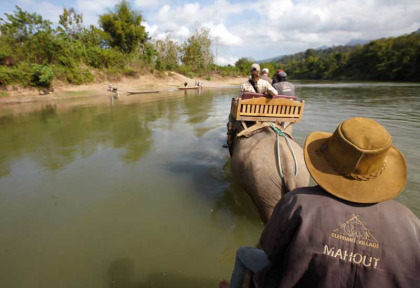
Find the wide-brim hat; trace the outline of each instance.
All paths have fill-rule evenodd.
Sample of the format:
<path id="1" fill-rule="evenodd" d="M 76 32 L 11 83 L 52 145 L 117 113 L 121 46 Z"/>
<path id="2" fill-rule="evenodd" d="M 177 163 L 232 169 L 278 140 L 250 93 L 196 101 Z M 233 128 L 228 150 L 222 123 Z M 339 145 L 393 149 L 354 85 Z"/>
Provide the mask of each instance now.
<path id="1" fill-rule="evenodd" d="M 313 132 L 306 138 L 304 151 L 305 163 L 313 179 L 328 192 L 338 198 L 358 203 L 376 203 L 392 199 L 401 193 L 406 183 L 407 177 L 407 170 L 404 156 L 396 147 L 392 146 L 392 137 L 384 127 L 372 119 L 355 117 L 347 120 L 340 124 L 334 133 Z"/>

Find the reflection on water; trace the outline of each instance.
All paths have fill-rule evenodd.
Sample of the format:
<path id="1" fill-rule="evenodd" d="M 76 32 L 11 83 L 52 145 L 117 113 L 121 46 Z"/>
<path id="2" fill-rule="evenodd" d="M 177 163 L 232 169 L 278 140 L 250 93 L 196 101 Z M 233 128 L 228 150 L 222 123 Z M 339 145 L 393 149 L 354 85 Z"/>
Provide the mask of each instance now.
<path id="1" fill-rule="evenodd" d="M 220 147 L 225 142 L 227 114 L 230 108 L 230 99 L 237 95 L 237 86 L 230 89 L 170 92 L 159 95 L 120 96 L 117 100 L 106 97 L 50 103 L 4 106 L 0 108 L 0 245 L 0 278 L 4 287 L 66 287 L 77 281 L 83 287 L 214 287 L 220 278 L 229 278 L 237 246 L 256 244 L 263 227 L 253 203 L 231 178 L 228 151 Z M 298 82 L 296 86 L 300 97 L 306 100 L 303 121 L 295 126 L 294 135 L 300 145 L 311 131 L 333 131 L 340 122 L 350 117 L 359 116 L 374 118 L 386 127 L 394 137 L 394 143 L 406 155 L 409 171 L 406 189 L 398 199 L 419 216 L 420 184 L 417 176 L 420 170 L 419 137 L 420 120 L 418 99 L 420 86 L 415 84 Z"/>

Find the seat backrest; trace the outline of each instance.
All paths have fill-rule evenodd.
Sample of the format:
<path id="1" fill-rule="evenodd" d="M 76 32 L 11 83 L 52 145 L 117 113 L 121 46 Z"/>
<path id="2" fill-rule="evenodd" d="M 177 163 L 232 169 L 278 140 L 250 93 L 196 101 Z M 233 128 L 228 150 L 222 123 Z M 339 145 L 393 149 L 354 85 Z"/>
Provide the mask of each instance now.
<path id="1" fill-rule="evenodd" d="M 297 98 L 296 96 L 278 95 L 271 97 L 271 95 L 267 94 L 258 93 L 248 92 L 243 92 L 242 97 L 243 100 L 251 99 L 256 98 L 261 98 L 261 97 L 277 99 L 282 99 L 280 98 L 286 99 L 297 100 Z"/>
<path id="2" fill-rule="evenodd" d="M 281 97 L 278 99 L 274 99 L 263 97 L 255 97 L 251 99 L 232 99 L 231 114 L 235 120 L 252 121 L 259 121 L 263 122 L 268 121 L 273 122 L 300 122 L 305 104 L 304 100 L 300 101 L 296 101 L 289 99 L 285 99 Z"/>

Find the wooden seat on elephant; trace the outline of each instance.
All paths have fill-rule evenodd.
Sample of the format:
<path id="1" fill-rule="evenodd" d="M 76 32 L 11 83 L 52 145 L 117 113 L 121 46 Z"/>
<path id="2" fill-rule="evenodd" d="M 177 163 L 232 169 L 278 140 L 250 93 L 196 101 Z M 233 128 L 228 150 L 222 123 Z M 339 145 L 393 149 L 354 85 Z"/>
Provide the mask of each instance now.
<path id="1" fill-rule="evenodd" d="M 272 96 L 268 94 L 257 93 L 251 92 L 243 92 L 241 96 L 242 99 L 244 100 L 256 98 L 261 98 L 261 97 L 277 99 L 281 98 L 293 100 L 297 100 L 297 98 L 296 96 L 282 95 L 278 95 Z"/>
<path id="2" fill-rule="evenodd" d="M 275 98 L 258 97 L 249 99 L 233 98 L 231 106 L 231 116 L 237 121 L 254 121 L 267 122 L 265 121 L 274 122 L 300 122 L 303 113 L 305 102 L 304 100 L 298 101 L 282 98 Z"/>

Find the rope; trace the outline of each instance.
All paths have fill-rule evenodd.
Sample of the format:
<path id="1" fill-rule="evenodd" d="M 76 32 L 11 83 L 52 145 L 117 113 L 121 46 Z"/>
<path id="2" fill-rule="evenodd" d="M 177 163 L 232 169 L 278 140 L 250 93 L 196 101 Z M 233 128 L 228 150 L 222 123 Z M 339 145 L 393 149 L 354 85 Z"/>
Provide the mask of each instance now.
<path id="1" fill-rule="evenodd" d="M 280 136 L 284 137 L 289 148 L 292 154 L 295 164 L 295 172 L 294 176 L 297 177 L 298 173 L 298 165 L 296 157 L 292 146 L 288 138 L 287 134 L 280 130 L 271 123 L 270 124 L 271 128 L 276 132 L 277 152 L 277 157 L 279 172 L 282 179 L 284 179 L 284 175 L 282 171 L 281 163 L 280 158 L 279 137 Z"/>

